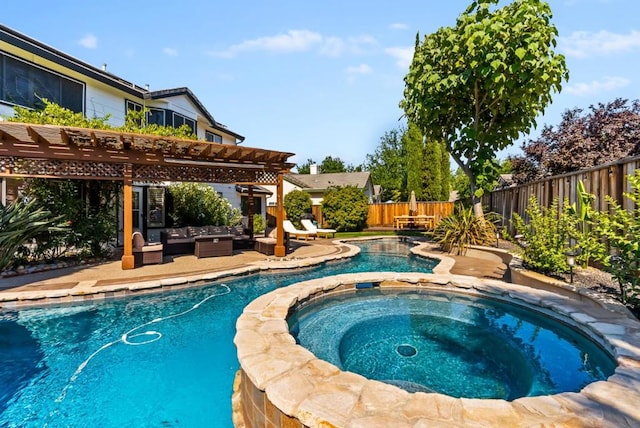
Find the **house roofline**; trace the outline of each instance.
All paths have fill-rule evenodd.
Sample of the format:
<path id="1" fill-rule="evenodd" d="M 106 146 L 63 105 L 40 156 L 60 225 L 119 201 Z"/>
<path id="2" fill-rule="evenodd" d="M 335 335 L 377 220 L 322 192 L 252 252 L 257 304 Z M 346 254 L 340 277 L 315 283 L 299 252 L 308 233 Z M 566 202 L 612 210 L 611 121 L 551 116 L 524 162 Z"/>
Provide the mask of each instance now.
<path id="1" fill-rule="evenodd" d="M 140 98 L 144 98 L 145 89 L 118 77 L 104 70 L 93 66 L 41 42 L 0 24 L 0 40 L 24 50 L 30 53 L 46 59 L 91 78 L 109 85 L 114 86 L 123 91 Z"/>
<path id="2" fill-rule="evenodd" d="M 148 98 L 157 99 L 166 96 L 186 95 L 202 112 L 213 128 L 224 132 L 243 142 L 245 137 L 230 130 L 215 121 L 213 117 L 193 93 L 187 87 L 154 91 L 150 91 L 133 83 L 119 77 L 107 71 L 91 65 L 37 40 L 1 24 L 0 25 L 0 40 L 9 44 L 15 46 L 32 54 L 50 61 L 100 82 L 116 88 L 126 93 L 142 99 Z"/>
<path id="3" fill-rule="evenodd" d="M 184 95 L 192 101 L 203 113 L 213 128 L 224 132 L 234 137 L 242 142 L 245 138 L 245 137 L 230 130 L 223 125 L 216 122 L 214 118 L 195 95 L 188 87 L 181 87 L 175 88 L 153 91 L 150 91 L 144 96 L 153 100 L 163 98 L 167 98 L 182 95 Z"/>

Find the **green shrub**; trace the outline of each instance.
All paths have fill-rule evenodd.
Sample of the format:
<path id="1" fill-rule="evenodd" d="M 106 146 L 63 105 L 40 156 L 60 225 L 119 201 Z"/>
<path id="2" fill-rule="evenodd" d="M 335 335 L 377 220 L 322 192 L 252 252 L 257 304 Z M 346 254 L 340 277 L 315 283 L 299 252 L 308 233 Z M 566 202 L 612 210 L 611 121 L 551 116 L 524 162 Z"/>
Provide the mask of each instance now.
<path id="1" fill-rule="evenodd" d="M 311 212 L 312 206 L 312 202 L 310 194 L 301 190 L 294 190 L 284 195 L 284 206 L 288 220 L 298 227 L 301 227 L 300 220 L 303 214 Z"/>
<path id="2" fill-rule="evenodd" d="M 584 184 L 580 179 L 577 186 L 577 197 L 580 202 L 579 207 L 574 203 L 570 205 L 566 208 L 567 212 L 574 220 L 575 233 L 572 237 L 577 241 L 575 247 L 580 251 L 576 258 L 577 263 L 584 267 L 588 266 L 592 261 L 596 261 L 604 263 L 609 255 L 604 241 L 601 236 L 597 231 L 596 226 L 600 221 L 601 214 L 593 208 L 592 204 L 595 199 L 595 195 L 586 192 Z"/>
<path id="3" fill-rule="evenodd" d="M 457 204 L 455 208 L 454 213 L 442 219 L 434 231 L 433 238 L 444 249 L 450 253 L 454 252 L 458 255 L 465 255 L 470 245 L 486 245 L 495 240 L 496 232 L 495 224 L 492 222 L 492 218 L 495 214 L 488 213 L 484 218 L 480 219 L 475 216 L 472 208 L 465 209 L 461 204 Z"/>
<path id="4" fill-rule="evenodd" d="M 229 201 L 217 193 L 213 187 L 209 185 L 201 183 L 177 183 L 169 186 L 169 191 L 173 201 L 173 211 L 169 213 L 176 227 L 187 226 L 228 225 L 239 223 L 240 215 L 239 210 L 232 207 Z"/>
<path id="5" fill-rule="evenodd" d="M 253 220 L 253 229 L 254 233 L 260 233 L 266 230 L 266 222 L 263 216 L 261 215 L 254 215 Z"/>
<path id="6" fill-rule="evenodd" d="M 554 200 L 549 208 L 541 207 L 537 202 L 536 196 L 531 196 L 526 212 L 530 220 L 528 224 L 517 214 L 513 213 L 513 222 L 517 235 L 521 235 L 523 244 L 521 251 L 525 267 L 543 273 L 561 273 L 569 270 L 566 258 L 566 253 L 569 247 L 570 238 L 575 237 L 575 225 L 574 221 L 567 211 L 568 205 L 560 212 L 558 205 L 558 199 Z"/>
<path id="7" fill-rule="evenodd" d="M 325 220 L 330 227 L 342 232 L 347 231 L 360 231 L 365 227 L 368 215 L 369 200 L 362 190 L 354 186 L 338 186 L 329 188 L 323 197 L 322 208 L 322 212 Z"/>
<path id="8" fill-rule="evenodd" d="M 69 250 L 86 257 L 104 257 L 109 255 L 110 249 L 109 245 L 115 238 L 117 226 L 116 205 L 116 196 L 122 189 L 121 183 L 95 180 L 66 180 L 32 179 L 26 182 L 24 193 L 38 201 L 40 205 L 47 207 L 53 217 L 61 217 L 73 227 L 63 230 L 51 230 L 45 231 L 35 236 L 36 245 L 30 255 L 33 260 L 54 260 Z"/>
<path id="9" fill-rule="evenodd" d="M 12 265 L 16 259 L 16 252 L 20 252 L 21 248 L 30 240 L 42 232 L 64 229 L 64 224 L 59 223 L 63 220 L 59 217 L 53 217 L 49 211 L 38 205 L 37 200 L 32 200 L 28 203 L 25 203 L 19 199 L 6 206 L 0 204 L 0 271 L 1 271 Z"/>
<path id="10" fill-rule="evenodd" d="M 605 237 L 610 246 L 614 250 L 615 254 L 607 260 L 608 268 L 619 283 L 621 294 L 621 300 L 637 310 L 640 309 L 640 184 L 640 170 L 636 170 L 634 175 L 629 175 L 629 182 L 632 188 L 632 192 L 623 195 L 633 202 L 634 209 L 629 210 L 622 208 L 612 197 L 607 197 L 610 208 L 610 212 L 600 212 L 594 224 L 596 231 Z"/>

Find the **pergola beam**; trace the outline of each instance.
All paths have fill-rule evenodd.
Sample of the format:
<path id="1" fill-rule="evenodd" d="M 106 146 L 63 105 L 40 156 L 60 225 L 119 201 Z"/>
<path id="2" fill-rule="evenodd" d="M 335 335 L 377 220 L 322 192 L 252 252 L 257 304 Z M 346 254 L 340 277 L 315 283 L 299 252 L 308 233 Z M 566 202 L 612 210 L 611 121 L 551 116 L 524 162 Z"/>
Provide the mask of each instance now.
<path id="1" fill-rule="evenodd" d="M 278 205 L 276 254 L 284 255 L 282 220 L 284 216 L 282 200 L 282 175 L 295 165 L 287 161 L 294 153 L 275 151 L 153 135 L 129 133 L 109 130 L 4 122 L 0 122 L 0 177 L 31 177 L 81 179 L 96 179 L 124 181 L 124 254 L 122 260 L 123 269 L 133 268 L 132 243 L 126 237 L 132 235 L 132 186 L 134 180 L 155 182 L 162 181 L 182 181 L 263 184 L 277 185 Z"/>

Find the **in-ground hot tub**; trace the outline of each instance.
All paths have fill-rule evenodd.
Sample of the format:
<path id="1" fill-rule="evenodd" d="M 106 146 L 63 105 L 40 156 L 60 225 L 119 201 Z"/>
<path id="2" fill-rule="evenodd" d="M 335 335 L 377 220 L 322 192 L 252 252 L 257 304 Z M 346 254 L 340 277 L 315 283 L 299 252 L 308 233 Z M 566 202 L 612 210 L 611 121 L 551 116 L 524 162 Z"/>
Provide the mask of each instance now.
<path id="1" fill-rule="evenodd" d="M 262 296 L 247 306 L 238 321 L 235 341 L 241 365 L 234 394 L 234 417 L 247 426 L 258 426 L 266 420 L 276 426 L 411 426 L 421 423 L 443 423 L 456 426 L 472 424 L 490 426 L 549 424 L 573 424 L 579 426 L 631 426 L 640 422 L 640 415 L 636 404 L 640 398 L 640 324 L 622 307 L 598 302 L 583 295 L 559 294 L 497 281 L 450 275 L 377 273 L 339 275 L 296 284 Z M 440 393 L 413 392 L 348 371 L 343 370 L 296 343 L 287 323 L 297 307 L 305 307 L 310 301 L 324 299 L 331 293 L 353 293 L 357 285 L 368 282 L 379 284 L 381 294 L 423 290 L 452 291 L 469 295 L 501 299 L 511 303 L 533 308 L 581 331 L 593 340 L 593 349 L 603 348 L 614 358 L 617 365 L 613 374 L 607 373 L 606 367 L 597 369 L 607 379 L 577 386 L 578 391 L 553 393 L 517 398 L 509 392 L 499 399 L 460 398 Z M 404 340 L 393 349 L 399 359 L 413 359 L 423 351 L 408 340 Z M 339 341 L 338 354 L 358 344 L 347 332 Z M 510 386 L 515 391 L 532 390 L 538 380 L 524 380 Z M 440 330 L 440 343 L 449 342 L 447 328 Z M 522 351 L 520 364 L 528 364 L 529 351 Z M 496 352 L 505 352 L 504 346 L 493 345 Z M 377 327 L 360 325 L 364 330 L 375 331 Z M 430 387 L 421 384 L 417 390 Z M 588 360 L 582 367 L 590 367 Z"/>
<path id="2" fill-rule="evenodd" d="M 424 288 L 419 290 L 395 289 L 381 290 L 376 283 L 356 284 L 356 291 L 333 293 L 294 306 L 289 320 L 290 330 L 296 341 L 322 359 L 340 368 L 397 386 L 410 392 L 436 392 L 455 397 L 513 399 L 524 397 L 579 391 L 591 382 L 605 379 L 613 373 L 616 364 L 612 356 L 596 343 L 576 329 L 537 312 L 498 300 Z"/>

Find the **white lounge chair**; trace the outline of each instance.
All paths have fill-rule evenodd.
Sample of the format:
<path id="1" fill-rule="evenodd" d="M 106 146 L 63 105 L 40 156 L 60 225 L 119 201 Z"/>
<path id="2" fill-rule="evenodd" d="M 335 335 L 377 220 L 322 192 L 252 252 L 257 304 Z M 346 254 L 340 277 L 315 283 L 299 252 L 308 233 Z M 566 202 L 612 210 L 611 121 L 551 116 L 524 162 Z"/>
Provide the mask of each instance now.
<path id="1" fill-rule="evenodd" d="M 307 230 L 311 232 L 315 233 L 319 236 L 324 235 L 327 239 L 331 234 L 331 238 L 335 236 L 336 230 L 334 229 L 317 228 L 317 227 L 311 220 L 307 219 L 302 219 L 301 222 L 303 227 Z"/>
<path id="2" fill-rule="evenodd" d="M 296 229 L 292 222 L 289 220 L 284 220 L 283 225 L 284 231 L 288 233 L 292 237 L 299 240 L 302 236 L 302 239 L 307 240 L 311 238 L 315 239 L 317 235 L 316 233 L 306 230 L 302 230 Z"/>

